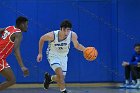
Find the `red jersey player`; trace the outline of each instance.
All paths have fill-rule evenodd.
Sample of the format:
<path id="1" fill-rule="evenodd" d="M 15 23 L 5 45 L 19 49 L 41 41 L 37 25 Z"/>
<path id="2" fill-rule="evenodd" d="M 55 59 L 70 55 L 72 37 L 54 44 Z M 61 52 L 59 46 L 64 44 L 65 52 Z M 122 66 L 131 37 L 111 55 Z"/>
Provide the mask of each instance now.
<path id="1" fill-rule="evenodd" d="M 7 56 L 12 52 L 13 49 L 15 54 L 15 55 L 18 62 L 23 72 L 24 76 L 27 76 L 29 73 L 28 69 L 25 67 L 22 61 L 22 59 L 20 53 L 20 44 L 22 37 L 22 32 L 26 32 L 27 31 L 28 23 L 28 19 L 24 17 L 21 16 L 16 19 L 16 26 L 9 26 L 6 28 L 0 29 L 0 35 L 1 33 L 0 38 L 0 74 L 6 78 L 6 81 L 0 84 L 0 90 L 3 90 L 14 84 L 15 84 L 15 77 L 12 70 L 9 65 L 6 61 Z"/>

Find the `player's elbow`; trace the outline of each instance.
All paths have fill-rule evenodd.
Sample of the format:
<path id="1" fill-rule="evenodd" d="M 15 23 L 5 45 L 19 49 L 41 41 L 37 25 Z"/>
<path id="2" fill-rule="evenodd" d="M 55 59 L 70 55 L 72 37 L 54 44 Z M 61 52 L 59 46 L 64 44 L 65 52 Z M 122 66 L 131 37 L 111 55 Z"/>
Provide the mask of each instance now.
<path id="1" fill-rule="evenodd" d="M 44 42 L 45 40 L 43 36 L 40 38 L 40 42 Z"/>

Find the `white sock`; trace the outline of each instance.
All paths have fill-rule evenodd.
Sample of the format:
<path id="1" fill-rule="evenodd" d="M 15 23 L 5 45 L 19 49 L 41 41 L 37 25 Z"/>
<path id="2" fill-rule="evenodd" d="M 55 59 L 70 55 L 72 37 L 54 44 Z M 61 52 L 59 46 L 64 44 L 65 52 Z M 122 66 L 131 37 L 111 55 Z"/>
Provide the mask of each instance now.
<path id="1" fill-rule="evenodd" d="M 67 89 L 65 88 L 62 90 L 60 89 L 61 92 L 65 91 Z"/>
<path id="2" fill-rule="evenodd" d="M 52 82 L 53 80 L 53 78 L 52 80 L 53 76 L 52 74 L 51 79 Z"/>

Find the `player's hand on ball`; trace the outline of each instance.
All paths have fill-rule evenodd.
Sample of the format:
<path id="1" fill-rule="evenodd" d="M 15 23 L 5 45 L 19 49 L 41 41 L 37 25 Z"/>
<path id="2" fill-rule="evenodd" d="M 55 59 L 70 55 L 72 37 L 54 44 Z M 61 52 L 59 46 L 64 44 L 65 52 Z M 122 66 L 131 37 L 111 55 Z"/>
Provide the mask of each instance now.
<path id="1" fill-rule="evenodd" d="M 129 63 L 125 61 L 123 61 L 122 66 L 124 66 L 124 67 L 129 65 Z"/>
<path id="2" fill-rule="evenodd" d="M 43 61 L 42 60 L 42 54 L 38 54 L 37 58 L 37 62 Z"/>
<path id="3" fill-rule="evenodd" d="M 21 67 L 22 70 L 25 78 L 27 76 L 29 75 L 29 70 L 24 66 L 25 67 Z"/>

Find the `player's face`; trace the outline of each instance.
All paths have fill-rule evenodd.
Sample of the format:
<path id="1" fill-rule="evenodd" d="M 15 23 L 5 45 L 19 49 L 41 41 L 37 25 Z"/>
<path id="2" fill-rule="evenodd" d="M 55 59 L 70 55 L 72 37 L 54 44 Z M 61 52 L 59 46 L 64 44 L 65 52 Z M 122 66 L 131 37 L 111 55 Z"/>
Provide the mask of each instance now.
<path id="1" fill-rule="evenodd" d="M 140 53 L 140 46 L 136 46 L 135 49 L 136 52 L 139 53 Z"/>
<path id="2" fill-rule="evenodd" d="M 71 28 L 63 28 L 62 30 L 63 32 L 65 37 L 67 37 L 68 36 L 70 31 L 71 31 Z"/>
<path id="3" fill-rule="evenodd" d="M 21 28 L 20 29 L 25 32 L 27 32 L 28 24 L 27 20 L 26 22 L 25 22 L 21 24 Z"/>

